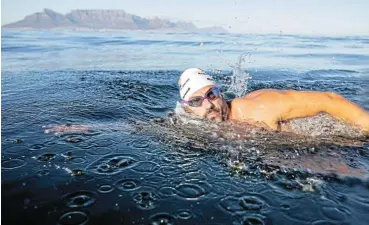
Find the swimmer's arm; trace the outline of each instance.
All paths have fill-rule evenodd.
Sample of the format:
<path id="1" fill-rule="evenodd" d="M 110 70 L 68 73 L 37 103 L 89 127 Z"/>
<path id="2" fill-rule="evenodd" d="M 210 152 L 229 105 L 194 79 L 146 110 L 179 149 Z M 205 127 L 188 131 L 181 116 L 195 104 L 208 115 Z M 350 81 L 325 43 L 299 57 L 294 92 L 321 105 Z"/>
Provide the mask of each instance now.
<path id="1" fill-rule="evenodd" d="M 285 110 L 281 117 L 282 120 L 287 120 L 297 118 L 314 116 L 322 112 L 325 112 L 338 119 L 340 119 L 347 123 L 362 129 L 367 132 L 369 132 L 369 113 L 359 106 L 340 95 L 335 93 L 329 92 L 295 92 L 291 92 L 286 94 L 289 95 L 289 103 L 285 105 L 287 110 Z"/>

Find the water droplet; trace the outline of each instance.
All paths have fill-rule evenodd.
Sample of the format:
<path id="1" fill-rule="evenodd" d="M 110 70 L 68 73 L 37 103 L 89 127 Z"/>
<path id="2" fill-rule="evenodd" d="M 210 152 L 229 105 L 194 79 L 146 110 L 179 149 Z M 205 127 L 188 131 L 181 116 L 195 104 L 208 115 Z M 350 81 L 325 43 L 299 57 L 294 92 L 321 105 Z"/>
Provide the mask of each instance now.
<path id="1" fill-rule="evenodd" d="M 2 169 L 14 169 L 19 168 L 27 164 L 26 163 L 24 160 L 18 159 L 11 159 L 9 160 L 3 161 L 1 164 Z"/>
<path id="2" fill-rule="evenodd" d="M 63 198 L 69 208 L 75 208 L 86 207 L 95 203 L 96 199 L 95 195 L 93 192 L 85 191 L 76 191 L 78 192 L 71 193 L 64 196 Z"/>
<path id="3" fill-rule="evenodd" d="M 37 159 L 39 162 L 49 162 L 55 158 L 56 158 L 56 154 L 50 153 L 46 153 L 44 154 L 39 156 Z"/>
<path id="4" fill-rule="evenodd" d="M 88 215 L 86 213 L 79 211 L 72 211 L 74 212 L 70 212 L 66 213 L 59 218 L 59 223 L 62 225 L 82 225 L 87 223 L 89 219 Z"/>
<path id="5" fill-rule="evenodd" d="M 150 217 L 149 222 L 150 225 L 174 225 L 175 223 L 175 218 L 171 215 L 167 213 L 159 213 Z"/>
<path id="6" fill-rule="evenodd" d="M 143 192 L 136 193 L 133 195 L 133 199 L 137 206 L 141 209 L 145 210 L 149 210 L 155 208 L 155 203 L 157 198 L 155 194 L 151 192 L 145 191 L 141 191 Z"/>
<path id="7" fill-rule="evenodd" d="M 281 204 L 281 206 L 280 204 L 281 208 L 286 210 L 290 209 L 290 206 L 287 204 Z"/>
<path id="8" fill-rule="evenodd" d="M 67 142 L 74 143 L 78 143 L 84 141 L 84 139 L 77 137 L 68 137 L 64 140 Z"/>
<path id="9" fill-rule="evenodd" d="M 87 167 L 87 170 L 90 171 L 90 169 L 93 173 L 102 174 L 107 174 L 111 175 L 116 174 L 124 170 L 125 169 L 130 168 L 135 165 L 136 165 L 137 160 L 130 156 L 122 155 L 108 155 L 96 161 Z"/>
<path id="10" fill-rule="evenodd" d="M 74 176 L 81 176 L 85 174 L 83 170 L 77 169 L 75 169 L 71 171 L 71 175 Z"/>

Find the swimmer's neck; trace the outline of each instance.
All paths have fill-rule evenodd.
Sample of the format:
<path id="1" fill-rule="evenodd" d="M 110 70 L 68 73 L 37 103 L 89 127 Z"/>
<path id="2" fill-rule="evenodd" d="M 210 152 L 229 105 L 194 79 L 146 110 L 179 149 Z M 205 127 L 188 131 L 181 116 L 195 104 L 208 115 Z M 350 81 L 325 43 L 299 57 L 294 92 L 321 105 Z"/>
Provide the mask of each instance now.
<path id="1" fill-rule="evenodd" d="M 232 115 L 232 104 L 233 98 L 232 100 L 226 101 L 227 107 L 228 105 L 227 109 L 228 109 L 226 113 L 228 114 L 225 116 L 225 121 L 232 121 L 234 117 Z"/>

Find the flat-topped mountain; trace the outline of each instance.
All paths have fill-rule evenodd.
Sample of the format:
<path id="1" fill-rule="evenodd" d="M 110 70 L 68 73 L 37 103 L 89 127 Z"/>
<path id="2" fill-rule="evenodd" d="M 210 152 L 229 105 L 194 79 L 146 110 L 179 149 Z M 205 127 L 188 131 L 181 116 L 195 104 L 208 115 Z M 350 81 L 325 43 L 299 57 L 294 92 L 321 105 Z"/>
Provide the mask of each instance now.
<path id="1" fill-rule="evenodd" d="M 123 10 L 74 10 L 64 15 L 56 12 L 50 9 L 44 9 L 43 12 L 38 12 L 27 16 L 22 20 L 2 26 L 2 28 L 12 28 L 35 29 L 92 29 L 96 30 L 109 29 L 147 30 L 163 30 L 180 31 L 203 32 L 214 32 L 223 33 L 227 32 L 224 28 L 218 27 L 198 28 L 193 23 L 187 22 L 175 22 L 165 19 L 161 19 L 158 17 L 150 19 L 128 13 Z"/>

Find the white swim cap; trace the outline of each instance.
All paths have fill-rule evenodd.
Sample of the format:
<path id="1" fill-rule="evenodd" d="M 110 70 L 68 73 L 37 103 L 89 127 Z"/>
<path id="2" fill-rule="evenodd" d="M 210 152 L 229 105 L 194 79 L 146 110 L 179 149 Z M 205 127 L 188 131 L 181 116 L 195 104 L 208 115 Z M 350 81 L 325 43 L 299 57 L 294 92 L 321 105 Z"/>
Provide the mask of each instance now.
<path id="1" fill-rule="evenodd" d="M 196 68 L 189 68 L 184 71 L 181 75 L 178 82 L 180 89 L 180 95 L 182 100 L 188 101 L 192 94 L 204 87 L 207 86 L 212 85 L 216 85 L 216 83 L 214 82 L 212 77 L 206 74 L 203 70 Z"/>

